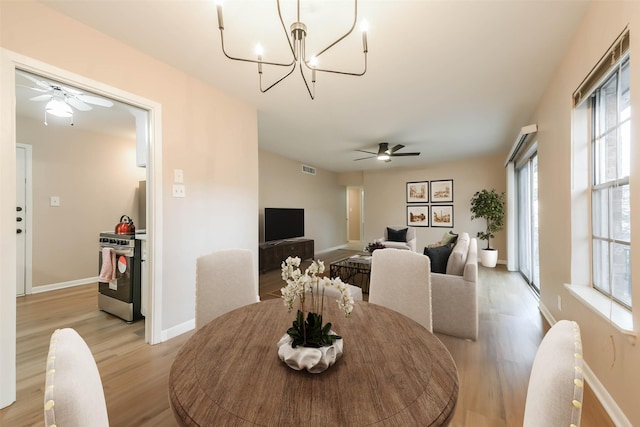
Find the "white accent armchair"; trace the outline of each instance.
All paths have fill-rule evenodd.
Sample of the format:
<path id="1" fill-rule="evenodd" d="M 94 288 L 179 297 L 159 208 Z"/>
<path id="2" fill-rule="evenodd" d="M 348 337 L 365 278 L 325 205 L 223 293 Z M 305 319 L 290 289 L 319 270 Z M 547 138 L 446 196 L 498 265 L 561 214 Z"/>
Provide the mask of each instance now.
<path id="1" fill-rule="evenodd" d="M 415 229 L 411 227 L 394 225 L 386 227 L 384 233 L 384 237 L 375 240 L 387 248 L 404 249 L 416 252 L 416 236 Z M 402 237 L 404 229 L 406 230 L 406 234 L 404 238 Z"/>

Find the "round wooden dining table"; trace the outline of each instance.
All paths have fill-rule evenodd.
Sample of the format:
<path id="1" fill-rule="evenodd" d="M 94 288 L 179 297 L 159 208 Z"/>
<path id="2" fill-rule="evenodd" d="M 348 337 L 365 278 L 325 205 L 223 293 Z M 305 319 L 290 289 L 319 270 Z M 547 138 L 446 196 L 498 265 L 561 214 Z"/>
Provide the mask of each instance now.
<path id="1" fill-rule="evenodd" d="M 459 384 L 456 366 L 449 352 L 437 337 L 416 322 L 395 311 L 368 302 L 357 302 L 350 317 L 346 319 L 334 299 L 325 300 L 324 319 L 344 339 L 344 353 L 333 366 L 318 374 L 293 370 L 279 359 L 276 345 L 294 320 L 295 312 L 288 313 L 280 298 L 252 304 L 232 311 L 213 320 L 194 334 L 178 353 L 169 373 L 169 398 L 176 420 L 183 426 L 284 426 L 288 425 L 331 426 L 437 426 L 446 425 L 453 415 L 458 397 Z"/>

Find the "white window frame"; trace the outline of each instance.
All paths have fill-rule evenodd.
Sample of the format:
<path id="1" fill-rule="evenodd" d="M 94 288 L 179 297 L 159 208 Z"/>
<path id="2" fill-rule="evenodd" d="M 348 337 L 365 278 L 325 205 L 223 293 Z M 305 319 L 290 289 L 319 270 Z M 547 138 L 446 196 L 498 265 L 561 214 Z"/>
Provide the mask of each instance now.
<path id="1" fill-rule="evenodd" d="M 584 92 L 585 82 L 583 82 L 573 95 L 575 105 L 572 115 L 572 182 L 571 194 L 572 206 L 571 223 L 572 249 L 571 264 L 571 284 L 565 284 L 565 289 L 596 314 L 607 321 L 620 332 L 628 336 L 631 342 L 635 342 L 637 334 L 634 328 L 633 315 L 631 310 L 595 289 L 592 284 L 592 259 L 591 186 L 592 182 L 591 159 L 591 125 L 592 119 L 590 103 L 586 101 L 590 94 Z M 628 32 L 625 30 L 594 70 L 601 68 L 605 62 L 609 70 L 591 86 L 591 92 L 600 87 L 608 78 L 613 70 L 629 57 L 628 52 L 619 56 L 613 65 L 611 60 L 612 52 L 619 52 L 626 36 L 628 44 Z M 584 79 L 587 83 L 591 79 L 591 75 Z"/>
<path id="2" fill-rule="evenodd" d="M 516 212 L 518 227 L 518 248 L 517 252 L 518 262 L 518 268 L 521 274 L 537 295 L 540 295 L 539 256 L 539 237 L 533 230 L 539 226 L 537 221 L 538 215 L 537 204 L 533 204 L 533 190 L 532 186 L 534 182 L 532 178 L 533 173 L 532 169 L 534 161 L 538 161 L 537 140 L 525 154 L 520 161 L 516 162 L 515 172 L 515 183 L 517 190 L 517 207 Z M 522 194 L 521 179 L 524 173 L 526 175 L 527 189 L 526 194 Z M 525 273 L 525 267 L 522 258 L 526 253 L 529 271 Z M 528 238 L 523 240 L 522 236 L 523 231 L 528 234 Z M 523 207 L 522 200 L 524 195 L 527 199 Z M 524 217 L 528 223 L 524 224 L 522 222 Z"/>
<path id="3" fill-rule="evenodd" d="M 591 283 L 593 288 L 631 311 L 632 303 L 628 303 L 615 295 L 613 288 L 614 282 L 613 274 L 614 256 L 613 245 L 618 245 L 631 247 L 630 235 L 628 240 L 615 239 L 613 229 L 613 219 L 611 199 L 613 191 L 620 187 L 629 186 L 629 176 L 619 176 L 618 171 L 615 178 L 599 182 L 599 168 L 606 168 L 606 158 L 599 158 L 596 144 L 614 130 L 616 134 L 616 169 L 620 166 L 622 156 L 629 157 L 631 153 L 621 153 L 621 130 L 626 123 L 630 123 L 630 115 L 626 118 L 621 118 L 620 110 L 621 100 L 621 80 L 622 68 L 629 65 L 629 55 L 627 54 L 620 59 L 607 75 L 603 82 L 593 91 L 593 95 L 590 101 L 591 117 L 590 131 L 591 151 L 591 177 L 590 182 L 591 204 L 594 208 L 596 193 L 605 193 L 607 200 L 606 227 L 599 227 L 607 230 L 601 230 L 601 235 L 596 235 L 597 209 L 591 209 L 591 244 L 592 248 L 591 263 L 592 270 Z M 600 102 L 604 102 L 600 91 L 615 77 L 617 78 L 616 93 L 616 104 L 615 109 L 616 115 L 615 126 L 604 130 L 598 129 L 598 118 Z M 605 262 L 599 262 L 599 258 L 595 255 L 596 249 L 596 242 L 601 242 L 605 244 L 608 258 Z M 606 268 L 606 283 L 599 283 L 597 271 Z M 630 275 L 630 264 L 626 268 Z M 631 287 L 631 277 L 629 283 Z"/>

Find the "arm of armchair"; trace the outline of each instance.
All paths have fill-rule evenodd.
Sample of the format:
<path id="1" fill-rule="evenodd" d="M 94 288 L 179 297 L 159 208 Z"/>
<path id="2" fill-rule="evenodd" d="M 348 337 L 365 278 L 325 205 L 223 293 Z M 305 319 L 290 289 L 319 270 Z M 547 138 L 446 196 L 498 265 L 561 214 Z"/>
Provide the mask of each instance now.
<path id="1" fill-rule="evenodd" d="M 433 331 L 462 338 L 476 340 L 478 332 L 478 310 L 476 282 L 465 281 L 463 276 L 459 276 L 436 273 L 431 273 Z"/>

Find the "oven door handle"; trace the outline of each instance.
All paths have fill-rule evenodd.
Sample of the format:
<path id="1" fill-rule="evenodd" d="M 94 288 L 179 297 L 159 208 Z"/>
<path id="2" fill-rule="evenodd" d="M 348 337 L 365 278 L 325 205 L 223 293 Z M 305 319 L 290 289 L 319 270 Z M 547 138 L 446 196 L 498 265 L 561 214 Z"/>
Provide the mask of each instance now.
<path id="1" fill-rule="evenodd" d="M 120 256 L 133 257 L 134 255 L 134 248 L 130 248 L 114 247 L 108 246 L 111 247 L 114 251 L 115 255 Z M 101 247 L 101 251 L 102 249 L 104 247 Z"/>
<path id="2" fill-rule="evenodd" d="M 115 254 L 119 256 L 123 256 L 130 257 L 130 258 L 134 256 L 134 249 L 130 248 L 125 248 L 127 249 L 116 249 L 114 250 Z"/>

